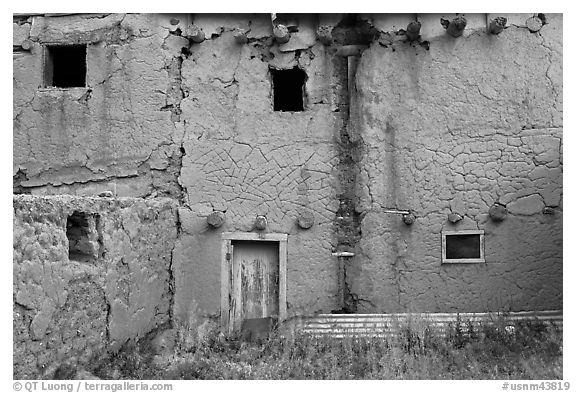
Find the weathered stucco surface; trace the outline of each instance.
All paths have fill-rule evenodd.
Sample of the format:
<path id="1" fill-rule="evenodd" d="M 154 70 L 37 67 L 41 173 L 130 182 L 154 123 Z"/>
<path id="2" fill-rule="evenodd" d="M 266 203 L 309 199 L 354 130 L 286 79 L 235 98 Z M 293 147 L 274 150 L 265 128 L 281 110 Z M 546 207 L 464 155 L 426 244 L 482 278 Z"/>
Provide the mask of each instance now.
<path id="1" fill-rule="evenodd" d="M 354 265 L 356 269 L 355 289 L 360 298 L 370 300 L 379 311 L 484 311 L 505 308 L 520 310 L 555 308 L 562 304 L 562 77 L 561 16 L 547 15 L 547 23 L 538 34 L 531 34 L 524 28 L 511 26 L 497 36 L 481 31 L 458 40 L 445 35 L 432 40 L 428 51 L 419 46 L 397 43 L 386 48 L 375 44 L 363 54 L 357 74 L 358 100 L 361 106 L 358 117 L 365 149 L 359 188 L 361 210 L 367 212 L 362 225 L 363 235 Z M 441 265 L 439 249 L 441 230 L 485 229 L 486 264 L 473 265 Z M 384 208 L 410 209 L 418 217 L 414 225 L 406 227 L 398 217 L 380 212 Z M 509 216 L 500 224 L 489 219 L 488 210 L 495 203 L 506 206 Z M 452 211 L 465 219 L 453 225 L 446 218 Z M 545 206 L 552 208 L 548 214 L 542 214 Z"/>
<path id="2" fill-rule="evenodd" d="M 498 35 L 487 32 L 487 20 L 501 15 L 465 14 L 468 24 L 459 38 L 448 35 L 440 20 L 455 18 L 456 14 L 421 14 L 421 37 L 410 44 L 402 32 L 415 15 L 360 15 L 356 19 L 339 15 L 276 16 L 292 30 L 288 43 L 275 42 L 270 15 L 135 15 L 131 14 L 15 17 L 14 27 L 14 193 L 96 195 L 108 190 L 115 197 L 135 197 L 147 199 L 15 199 L 15 339 L 19 365 L 36 364 L 35 354 L 56 355 L 40 347 L 56 339 L 51 327 L 61 318 L 70 324 L 82 323 L 89 341 L 105 331 L 109 343 L 119 343 L 167 320 L 171 301 L 175 320 L 219 315 L 222 232 L 253 232 L 256 215 L 267 217 L 266 233 L 288 233 L 286 277 L 288 316 L 336 310 L 362 312 L 452 312 L 562 309 L 562 15 L 546 14 L 543 28 L 533 33 L 525 26 L 532 14 L 505 15 L 509 25 Z M 101 214 L 106 255 L 93 266 L 68 261 L 65 221 L 76 205 Z M 44 46 L 56 44 L 87 44 L 87 87 L 45 89 L 43 79 Z M 484 229 L 485 264 L 441 264 L 442 230 Z M 296 66 L 305 71 L 304 112 L 274 112 L 272 69 L 291 69 Z M 217 212 L 224 223 L 216 228 L 207 224 L 207 217 Z M 93 302 L 94 317 L 87 318 L 79 303 Z M 297 224 L 303 216 L 315 218 L 309 230 Z M 340 262 L 333 252 L 352 252 L 356 255 Z M 84 348 L 85 344 L 58 336 L 58 341 Z M 488 214 L 492 207 L 504 220 L 496 221 Z M 158 196 L 171 198 L 172 202 L 153 202 Z M 173 276 L 173 292 L 166 286 Z M 392 211 L 410 211 L 406 217 Z"/>
<path id="3" fill-rule="evenodd" d="M 268 222 L 267 232 L 289 233 L 288 253 L 291 259 L 287 269 L 288 302 L 293 312 L 334 308 L 337 289 L 335 262 L 330 259 L 333 217 L 338 207 L 335 192 L 335 165 L 337 161 L 333 133 L 337 120 L 331 111 L 330 61 L 322 45 L 314 40 L 300 47 L 300 52 L 283 52 L 276 46 L 269 46 L 270 37 L 249 45 L 237 45 L 231 32 L 226 32 L 191 49 L 191 55 L 182 62 L 182 88 L 190 93 L 181 102 L 182 118 L 186 123 L 184 148 L 186 152 L 182 162 L 181 183 L 186 192 L 187 205 L 180 209 L 182 232 L 174 253 L 175 283 L 175 315 L 187 315 L 191 312 L 219 314 L 220 300 L 220 234 L 225 231 L 252 231 L 256 215 L 265 215 Z M 307 72 L 306 110 L 302 112 L 274 112 L 271 97 L 272 83 L 268 67 L 291 68 L 297 65 Z M 217 229 L 210 229 L 205 218 L 214 211 L 226 212 L 224 225 Z M 298 229 L 296 220 L 304 212 L 313 212 L 316 224 L 309 230 Z M 305 25 L 300 28 L 302 34 L 313 30 L 313 25 Z M 248 27 L 248 17 L 235 23 Z M 252 23 L 264 23 L 266 16 L 262 15 Z M 197 17 L 196 24 L 207 23 L 202 15 Z"/>
<path id="4" fill-rule="evenodd" d="M 118 199 L 98 198 L 82 198 L 70 196 L 38 197 L 19 195 L 14 197 L 13 241 L 14 245 L 13 276 L 14 290 L 14 376 L 20 378 L 32 378 L 50 374 L 59 363 L 75 356 L 80 364 L 99 352 L 116 349 L 129 339 L 141 337 L 152 329 L 169 322 L 172 295 L 170 270 L 171 254 L 176 237 L 176 204 L 168 199 L 147 200 L 127 198 Z M 92 262 L 68 260 L 67 218 L 75 211 L 99 216 L 97 228 L 101 246 L 100 256 Z"/>
<path id="5" fill-rule="evenodd" d="M 93 195 L 105 190 L 113 190 L 117 196 L 146 196 L 155 193 L 179 198 L 180 189 L 177 182 L 180 157 L 180 133 L 172 120 L 172 102 L 174 93 L 169 78 L 174 54 L 167 38 L 168 30 L 160 26 L 155 15 L 114 15 L 104 16 L 36 17 L 16 28 L 18 32 L 29 29 L 28 34 L 15 35 L 14 45 L 21 45 L 25 38 L 31 45 L 30 50 L 15 52 L 14 57 L 14 144 L 13 173 L 23 173 L 21 185 L 34 194 L 66 194 Z M 43 72 L 44 44 L 76 44 L 87 44 L 87 86 L 67 89 L 43 88 Z"/>

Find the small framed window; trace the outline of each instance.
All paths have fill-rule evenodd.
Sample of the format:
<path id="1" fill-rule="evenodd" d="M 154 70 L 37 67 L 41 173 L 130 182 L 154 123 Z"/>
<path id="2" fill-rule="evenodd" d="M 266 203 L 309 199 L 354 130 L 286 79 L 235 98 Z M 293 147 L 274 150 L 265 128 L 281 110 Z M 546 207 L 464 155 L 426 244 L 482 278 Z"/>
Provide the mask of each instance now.
<path id="1" fill-rule="evenodd" d="M 290 69 L 278 69 L 270 68 L 272 79 L 273 89 L 274 111 L 285 111 L 289 112 L 304 111 L 304 86 L 306 78 L 307 77 L 305 71 L 297 67 Z"/>
<path id="2" fill-rule="evenodd" d="M 485 263 L 484 248 L 484 230 L 462 230 L 460 231 L 442 231 L 442 263 Z"/>
<path id="3" fill-rule="evenodd" d="M 45 47 L 44 66 L 44 87 L 68 88 L 77 87 L 86 87 L 86 45 L 49 45 Z"/>

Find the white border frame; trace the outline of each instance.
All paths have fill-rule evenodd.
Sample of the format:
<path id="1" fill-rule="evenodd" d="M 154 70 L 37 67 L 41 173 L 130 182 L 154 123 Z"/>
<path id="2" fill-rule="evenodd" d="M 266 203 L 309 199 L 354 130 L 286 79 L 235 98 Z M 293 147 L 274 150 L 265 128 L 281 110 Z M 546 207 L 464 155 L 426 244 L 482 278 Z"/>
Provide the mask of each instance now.
<path id="1" fill-rule="evenodd" d="M 272 241 L 279 242 L 279 321 L 284 321 L 287 316 L 286 287 L 287 246 L 288 234 L 270 233 L 240 232 L 223 232 L 221 235 L 221 304 L 220 317 L 222 327 L 230 331 L 233 329 L 233 324 L 230 324 L 230 302 L 231 276 L 232 260 L 227 260 L 227 255 L 231 250 L 231 244 L 233 240 L 256 241 Z"/>
<path id="2" fill-rule="evenodd" d="M 484 230 L 458 230 L 456 231 L 442 231 L 442 264 L 467 263 L 485 263 L 485 234 Z M 480 235 L 480 258 L 472 258 L 450 259 L 446 258 L 446 235 Z"/>

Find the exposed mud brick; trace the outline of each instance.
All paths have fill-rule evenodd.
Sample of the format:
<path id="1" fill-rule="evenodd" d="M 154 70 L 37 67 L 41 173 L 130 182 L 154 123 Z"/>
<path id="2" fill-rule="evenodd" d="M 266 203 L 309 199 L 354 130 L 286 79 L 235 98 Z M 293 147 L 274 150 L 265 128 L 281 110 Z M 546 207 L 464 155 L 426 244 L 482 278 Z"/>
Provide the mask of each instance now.
<path id="1" fill-rule="evenodd" d="M 175 202 L 167 199 L 149 200 L 122 198 L 84 198 L 69 196 L 39 197 L 18 194 L 13 200 L 14 260 L 14 375 L 20 378 L 38 378 L 53 372 L 56 365 L 72 356 L 79 365 L 85 364 L 100 353 L 117 348 L 128 339 L 136 339 L 169 320 L 172 297 L 170 278 L 171 253 L 176 239 L 176 213 Z M 84 259 L 72 258 L 69 238 L 75 239 L 75 235 L 70 233 L 70 216 L 75 220 L 75 230 L 87 229 L 102 237 L 95 240 L 96 250 L 90 249 L 90 264 Z"/>

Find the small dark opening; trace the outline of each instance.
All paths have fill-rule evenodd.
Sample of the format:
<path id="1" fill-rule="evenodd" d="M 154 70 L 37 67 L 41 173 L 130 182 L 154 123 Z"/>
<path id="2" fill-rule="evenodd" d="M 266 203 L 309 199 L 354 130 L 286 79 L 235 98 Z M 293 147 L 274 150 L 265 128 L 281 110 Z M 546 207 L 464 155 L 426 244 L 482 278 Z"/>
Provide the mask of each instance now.
<path id="1" fill-rule="evenodd" d="M 51 46 L 47 47 L 47 52 L 45 68 L 45 81 L 47 86 L 63 88 L 76 87 L 86 87 L 86 45 L 80 45 L 66 46 L 62 45 L 60 46 Z"/>
<path id="2" fill-rule="evenodd" d="M 92 262 L 96 260 L 100 252 L 99 242 L 101 241 L 96 228 L 95 218 L 99 219 L 99 215 L 92 215 L 77 211 L 75 211 L 67 218 L 66 233 L 69 243 L 69 259 L 81 262 Z"/>
<path id="3" fill-rule="evenodd" d="M 306 74 L 302 69 L 295 67 L 292 69 L 281 70 L 275 69 L 270 69 L 273 81 L 274 111 L 304 111 L 304 83 L 306 79 Z"/>
<path id="4" fill-rule="evenodd" d="M 465 235 L 446 235 L 446 259 L 476 259 L 481 258 L 480 245 L 480 234 L 467 234 Z"/>

